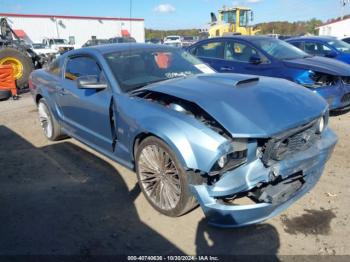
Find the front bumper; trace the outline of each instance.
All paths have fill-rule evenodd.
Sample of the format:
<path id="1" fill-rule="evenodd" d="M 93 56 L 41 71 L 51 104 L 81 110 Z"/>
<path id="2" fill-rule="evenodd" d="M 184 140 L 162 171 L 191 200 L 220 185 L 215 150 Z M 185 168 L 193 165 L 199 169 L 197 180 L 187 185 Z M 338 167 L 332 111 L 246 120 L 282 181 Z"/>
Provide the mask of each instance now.
<path id="1" fill-rule="evenodd" d="M 210 186 L 205 184 L 197 185 L 190 185 L 191 190 L 201 206 L 210 224 L 222 227 L 238 227 L 247 225 L 257 223 L 270 218 L 281 212 L 313 188 L 322 174 L 325 164 L 330 157 L 337 141 L 337 137 L 328 127 L 324 132 L 321 139 L 316 142 L 314 146 L 305 151 L 296 154 L 270 167 L 265 167 L 262 163 L 260 159 L 256 159 L 241 167 L 223 174 L 219 181 Z M 219 200 L 220 198 L 248 191 L 256 187 L 261 182 L 268 183 L 272 170 L 283 178 L 286 178 L 295 173 L 302 172 L 304 176 L 305 183 L 295 192 L 290 195 L 289 198 L 282 202 L 273 204 L 264 202 L 250 205 L 229 205 Z"/>
<path id="2" fill-rule="evenodd" d="M 336 85 L 327 87 L 321 87 L 314 90 L 313 89 L 314 92 L 319 94 L 320 95 L 328 102 L 330 110 L 343 110 L 350 108 L 350 99 L 348 99 L 350 92 L 350 85 L 340 84 Z"/>

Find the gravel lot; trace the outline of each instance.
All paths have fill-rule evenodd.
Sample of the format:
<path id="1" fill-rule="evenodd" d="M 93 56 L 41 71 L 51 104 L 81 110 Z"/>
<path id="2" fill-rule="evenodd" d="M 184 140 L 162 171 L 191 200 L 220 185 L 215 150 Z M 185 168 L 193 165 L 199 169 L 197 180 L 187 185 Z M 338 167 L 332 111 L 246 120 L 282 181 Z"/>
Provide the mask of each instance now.
<path id="1" fill-rule="evenodd" d="M 318 255 L 350 254 L 350 113 L 332 117 L 329 124 L 339 136 L 339 142 L 322 178 L 314 190 L 282 214 L 262 224 L 239 229 L 219 229 L 208 226 L 200 208 L 180 218 L 171 218 L 161 215 L 152 209 L 141 194 L 136 182 L 136 174 L 113 162 L 74 140 L 70 139 L 55 143 L 48 142 L 42 133 L 37 116 L 36 109 L 29 94 L 25 94 L 19 101 L 8 101 L 0 102 L 0 255 L 27 254 L 67 254 L 86 255 L 139 254 L 221 254 Z"/>

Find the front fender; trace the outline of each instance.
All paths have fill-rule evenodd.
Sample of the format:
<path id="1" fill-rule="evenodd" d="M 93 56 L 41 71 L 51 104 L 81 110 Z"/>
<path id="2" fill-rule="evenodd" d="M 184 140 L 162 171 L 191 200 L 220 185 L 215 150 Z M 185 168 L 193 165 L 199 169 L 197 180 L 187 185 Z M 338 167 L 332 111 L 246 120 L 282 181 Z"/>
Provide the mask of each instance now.
<path id="1" fill-rule="evenodd" d="M 158 137 L 168 144 L 177 156 L 182 165 L 188 169 L 197 169 L 208 173 L 219 157 L 230 150 L 230 141 L 191 116 L 170 109 L 156 103 L 143 100 L 138 98 L 132 99 L 132 105 L 130 105 L 130 97 L 128 101 L 123 99 L 119 101 L 119 105 L 122 111 L 123 119 L 127 119 L 128 123 L 125 127 L 128 126 L 129 142 L 129 152 L 133 152 L 133 148 L 135 140 L 140 134 L 150 134 Z M 132 108 L 132 110 L 122 110 L 125 108 Z M 123 103 L 126 101 L 129 105 Z"/>

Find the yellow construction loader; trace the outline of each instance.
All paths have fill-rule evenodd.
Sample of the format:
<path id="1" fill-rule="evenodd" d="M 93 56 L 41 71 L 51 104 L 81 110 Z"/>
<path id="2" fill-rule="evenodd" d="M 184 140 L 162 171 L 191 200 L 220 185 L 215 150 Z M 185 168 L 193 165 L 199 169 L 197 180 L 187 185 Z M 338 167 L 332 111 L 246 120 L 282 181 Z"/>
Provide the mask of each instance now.
<path id="1" fill-rule="evenodd" d="M 240 35 L 255 35 L 260 30 L 248 24 L 253 21 L 253 12 L 250 8 L 244 7 L 225 7 L 218 11 L 218 19 L 214 13 L 211 13 L 211 20 L 210 27 L 208 31 L 209 33 L 209 37 L 215 37 L 235 34 Z"/>

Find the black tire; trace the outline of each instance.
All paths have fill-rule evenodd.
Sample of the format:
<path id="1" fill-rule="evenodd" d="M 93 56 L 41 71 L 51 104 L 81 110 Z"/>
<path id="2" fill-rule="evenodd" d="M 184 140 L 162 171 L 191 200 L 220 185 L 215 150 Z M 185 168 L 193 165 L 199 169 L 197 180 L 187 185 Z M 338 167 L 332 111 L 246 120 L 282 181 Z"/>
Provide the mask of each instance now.
<path id="1" fill-rule="evenodd" d="M 44 134 L 48 140 L 55 141 L 61 140 L 67 137 L 62 131 L 62 128 L 53 115 L 45 99 L 41 98 L 38 103 L 39 120 L 44 132 Z M 46 123 L 52 123 L 50 128 L 48 124 L 45 127 L 45 121 L 42 114 L 41 109 L 45 112 L 47 116 Z"/>
<path id="2" fill-rule="evenodd" d="M 180 216 L 190 211 L 198 205 L 196 200 L 190 191 L 189 191 L 187 175 L 184 169 L 177 158 L 175 154 L 168 145 L 161 140 L 153 136 L 145 138 L 138 147 L 136 152 L 135 159 L 136 171 L 139 185 L 143 193 L 147 200 L 152 206 L 154 208 L 161 213 L 167 216 L 175 217 Z M 150 193 L 147 193 L 145 187 L 145 183 L 141 181 L 142 174 L 140 166 L 140 157 L 143 150 L 150 146 L 157 146 L 167 154 L 173 162 L 177 172 L 177 176 L 181 187 L 181 191 L 177 204 L 172 207 L 168 206 L 167 209 L 162 208 L 156 203 L 157 201 L 151 198 Z M 166 186 L 161 186 L 161 192 Z M 163 176 L 168 176 L 165 171 Z"/>
<path id="3" fill-rule="evenodd" d="M 12 93 L 8 90 L 0 90 L 0 101 L 8 100 L 12 95 Z"/>
<path id="4" fill-rule="evenodd" d="M 21 62 L 22 68 L 22 76 L 16 79 L 16 85 L 18 89 L 23 89 L 27 87 L 30 74 L 34 69 L 34 66 L 31 57 L 28 56 L 25 52 L 15 48 L 10 47 L 6 47 L 4 48 L 0 48 L 0 60 L 5 58 L 8 57 L 12 57 L 16 59 Z"/>

